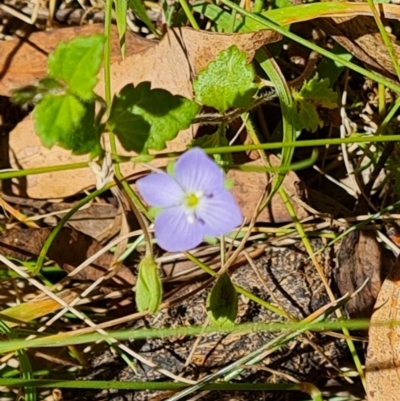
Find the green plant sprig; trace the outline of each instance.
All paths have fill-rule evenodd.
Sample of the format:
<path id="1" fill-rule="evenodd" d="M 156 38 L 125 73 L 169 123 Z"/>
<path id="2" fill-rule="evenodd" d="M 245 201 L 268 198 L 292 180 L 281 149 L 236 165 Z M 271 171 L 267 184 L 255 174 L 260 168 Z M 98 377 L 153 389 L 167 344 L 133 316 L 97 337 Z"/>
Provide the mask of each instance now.
<path id="1" fill-rule="evenodd" d="M 257 15 L 247 11 L 238 5 L 229 0 L 221 0 L 221 3 L 236 11 L 242 15 L 252 20 L 260 25 L 259 29 L 263 27 L 271 29 L 292 40 L 338 63 L 372 80 L 383 84 L 397 93 L 400 93 L 400 85 L 380 75 L 367 70 L 350 61 L 338 56 L 323 48 L 289 31 L 284 27 L 279 25 L 274 21 L 268 19 L 268 12 L 261 15 L 257 14 Z M 321 7 L 331 6 L 335 7 L 336 4 L 323 3 Z M 299 5 L 295 7 L 295 12 L 299 13 L 298 9 Z M 218 22 L 219 15 L 214 16 Z M 286 9 L 278 10 L 282 13 Z M 200 11 L 203 7 L 199 7 Z"/>

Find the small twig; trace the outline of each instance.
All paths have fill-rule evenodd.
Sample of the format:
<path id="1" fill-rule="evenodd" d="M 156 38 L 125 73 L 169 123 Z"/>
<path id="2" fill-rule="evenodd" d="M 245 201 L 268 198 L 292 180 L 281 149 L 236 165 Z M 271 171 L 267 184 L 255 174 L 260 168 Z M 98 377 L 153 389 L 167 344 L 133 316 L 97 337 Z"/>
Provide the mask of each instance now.
<path id="1" fill-rule="evenodd" d="M 228 123 L 238 118 L 243 114 L 259 106 L 272 100 L 277 96 L 275 91 L 271 91 L 258 97 L 250 106 L 242 108 L 238 108 L 228 112 L 224 115 L 216 113 L 206 113 L 198 115 L 192 122 L 194 124 L 203 124 L 218 125 L 223 122 Z"/>

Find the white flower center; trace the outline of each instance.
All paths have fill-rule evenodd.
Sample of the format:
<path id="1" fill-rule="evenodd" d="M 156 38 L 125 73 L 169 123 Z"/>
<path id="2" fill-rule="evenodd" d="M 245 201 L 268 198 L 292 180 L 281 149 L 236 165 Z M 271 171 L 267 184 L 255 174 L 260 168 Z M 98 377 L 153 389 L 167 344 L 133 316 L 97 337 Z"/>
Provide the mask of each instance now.
<path id="1" fill-rule="evenodd" d="M 189 209 L 196 209 L 203 195 L 203 192 L 198 192 L 196 193 L 189 193 L 185 194 L 184 201 L 184 205 Z"/>
<path id="2" fill-rule="evenodd" d="M 199 205 L 203 196 L 203 192 L 201 191 L 199 192 L 193 193 L 189 193 L 185 194 L 184 198 L 183 203 L 186 209 L 188 223 L 192 224 L 196 221 L 196 217 L 195 213 L 196 209 Z"/>

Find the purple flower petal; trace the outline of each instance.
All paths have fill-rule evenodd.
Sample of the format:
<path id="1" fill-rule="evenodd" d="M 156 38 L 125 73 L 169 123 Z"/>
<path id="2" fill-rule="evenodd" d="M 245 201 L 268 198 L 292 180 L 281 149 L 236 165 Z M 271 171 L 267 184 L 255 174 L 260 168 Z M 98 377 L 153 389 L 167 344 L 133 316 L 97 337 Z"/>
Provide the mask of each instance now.
<path id="1" fill-rule="evenodd" d="M 227 234 L 232 231 L 242 223 L 243 219 L 240 209 L 231 193 L 226 190 L 221 190 L 214 193 L 212 197 L 204 197 L 201 201 L 196 211 L 196 215 L 205 223 L 204 235 L 214 237 Z"/>
<path id="2" fill-rule="evenodd" d="M 175 176 L 176 180 L 182 187 L 185 192 L 195 192 L 212 193 L 215 188 L 223 188 L 224 182 L 224 178 L 222 170 L 218 166 L 201 148 L 192 148 L 181 156 L 177 161 L 175 167 Z"/>
<path id="3" fill-rule="evenodd" d="M 202 242 L 204 235 L 204 224 L 200 221 L 195 219 L 193 223 L 189 223 L 186 208 L 179 206 L 163 210 L 155 219 L 155 234 L 159 246 L 163 249 L 172 252 L 186 251 L 194 248 Z"/>
<path id="4" fill-rule="evenodd" d="M 176 206 L 182 203 L 184 194 L 181 188 L 178 184 L 172 177 L 165 173 L 153 173 L 138 180 L 136 184 L 139 191 L 144 200 L 150 205 L 158 207 L 169 207 Z"/>

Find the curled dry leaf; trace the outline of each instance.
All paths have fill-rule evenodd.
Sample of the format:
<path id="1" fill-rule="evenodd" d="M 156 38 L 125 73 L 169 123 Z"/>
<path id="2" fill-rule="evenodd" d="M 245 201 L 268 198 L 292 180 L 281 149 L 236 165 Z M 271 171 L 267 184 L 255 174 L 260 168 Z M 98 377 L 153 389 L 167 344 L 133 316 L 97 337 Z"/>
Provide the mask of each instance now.
<path id="1" fill-rule="evenodd" d="M 112 74 L 112 89 L 116 92 L 129 83 L 137 84 L 144 81 L 150 81 L 153 88 L 161 88 L 169 91 L 173 94 L 193 98 L 192 79 L 221 51 L 235 44 L 241 50 L 246 52 L 248 62 L 252 60 L 255 50 L 264 44 L 280 40 L 281 36 L 270 30 L 233 35 L 194 31 L 188 28 L 170 29 L 160 42 L 145 41 L 132 34 L 127 35 L 127 58 L 118 61 L 118 49 L 114 50 L 111 68 Z M 70 152 L 55 146 L 51 150 L 44 148 L 34 132 L 32 118 L 28 117 L 17 126 L 10 136 L 10 159 L 13 168 L 26 169 L 87 161 L 87 156 L 73 156 Z M 0 67 L 3 71 L 3 79 L 0 88 L 0 94 L 10 94 L 10 90 L 17 86 L 29 84 L 46 74 L 46 56 L 38 52 L 40 56 L 32 52 L 31 47 L 18 41 L 3 50 L 0 46 Z M 30 176 L 17 182 L 17 186 L 24 188 L 24 194 L 34 198 L 57 198 L 70 196 L 93 184 L 95 180 L 92 171 L 89 168 Z M 43 48 L 45 55 L 51 52 L 59 40 L 67 40 L 79 32 L 71 28 L 54 31 L 58 40 L 53 40 L 51 34 L 31 34 L 30 41 Z M 187 130 L 181 131 L 177 137 L 168 143 L 167 151 L 179 152 L 186 150 L 188 144 L 194 137 L 196 128 L 192 127 Z M 143 167 L 122 164 L 123 175 L 128 175 L 141 171 Z M 34 72 L 27 76 L 18 74 L 17 71 L 29 71 L 31 65 L 35 65 Z M 104 93 L 104 85 L 101 72 L 97 93 Z M 160 159 L 155 165 L 161 167 L 166 165 L 166 159 Z M 118 152 L 122 155 L 129 154 L 119 146 Z M 118 38 L 114 32 L 114 41 Z M 82 31 L 85 35 L 91 32 Z"/>
<path id="2" fill-rule="evenodd" d="M 400 392 L 400 282 L 400 258 L 398 258 L 384 282 L 378 296 L 371 319 L 369 331 L 369 341 L 367 353 L 366 363 L 367 401 L 398 401 Z"/>

